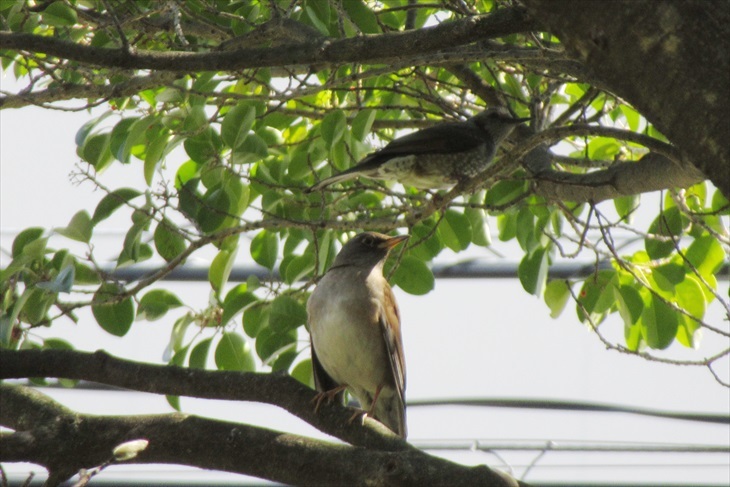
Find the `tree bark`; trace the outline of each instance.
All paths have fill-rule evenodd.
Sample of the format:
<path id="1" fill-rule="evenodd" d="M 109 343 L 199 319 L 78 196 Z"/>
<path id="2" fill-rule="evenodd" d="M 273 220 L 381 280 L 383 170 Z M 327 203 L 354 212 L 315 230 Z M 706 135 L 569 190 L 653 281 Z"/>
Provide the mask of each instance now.
<path id="1" fill-rule="evenodd" d="M 614 93 L 630 102 L 674 144 L 726 195 L 730 197 L 730 95 L 730 3 L 725 0 L 678 0 L 672 1 L 638 0 L 522 0 L 533 18 L 546 30 L 556 35 L 572 56 L 581 63 L 592 76 L 598 78 Z"/>
<path id="2" fill-rule="evenodd" d="M 353 410 L 334 404 L 324 404 L 316 414 L 312 407 L 313 391 L 285 374 L 267 374 L 209 371 L 138 363 L 115 358 L 103 352 L 93 354 L 63 350 L 36 350 L 14 351 L 0 350 L 0 379 L 42 376 L 88 380 L 140 391 L 208 398 L 248 400 L 278 405 L 324 432 L 352 444 L 342 445 L 244 424 L 214 420 L 183 414 L 136 416 L 100 416 L 77 414 L 31 388 L 0 383 L 0 424 L 14 430 L 1 436 L 0 461 L 28 461 L 47 467 L 53 484 L 63 481 L 84 468 L 89 469 L 112 460 L 112 449 L 124 442 L 142 438 L 149 441 L 148 448 L 126 463 L 160 463 L 181 464 L 250 475 L 296 485 L 389 485 L 410 486 L 433 485 L 476 485 L 502 487 L 526 485 L 486 466 L 468 467 L 426 454 L 402 440 L 374 420 L 365 419 L 364 425 L 349 421 Z"/>

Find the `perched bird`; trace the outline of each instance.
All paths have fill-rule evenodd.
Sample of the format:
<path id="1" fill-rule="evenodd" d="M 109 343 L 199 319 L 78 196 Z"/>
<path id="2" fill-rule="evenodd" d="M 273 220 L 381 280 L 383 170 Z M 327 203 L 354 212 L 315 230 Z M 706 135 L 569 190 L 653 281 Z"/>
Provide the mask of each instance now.
<path id="1" fill-rule="evenodd" d="M 400 328 L 399 311 L 391 288 L 383 275 L 383 265 L 390 250 L 409 236 L 390 237 L 376 232 L 366 232 L 357 235 L 344 245 L 331 267 L 321 279 L 307 304 L 308 324 L 311 340 L 313 373 L 316 387 L 320 393 L 317 399 L 317 408 L 324 398 L 337 398 L 341 403 L 345 389 L 349 389 L 369 416 L 373 417 L 403 438 L 407 436 L 405 406 L 405 365 Z"/>
<path id="2" fill-rule="evenodd" d="M 391 180 L 422 189 L 446 189 L 457 183 L 475 176 L 487 167 L 495 155 L 498 147 L 517 125 L 530 119 L 528 118 L 512 118 L 506 109 L 500 107 L 488 109 L 462 122 L 441 123 L 396 139 L 381 149 L 372 153 L 350 169 L 319 182 L 306 190 L 308 192 L 317 191 L 331 184 L 363 176 L 374 179 Z"/>

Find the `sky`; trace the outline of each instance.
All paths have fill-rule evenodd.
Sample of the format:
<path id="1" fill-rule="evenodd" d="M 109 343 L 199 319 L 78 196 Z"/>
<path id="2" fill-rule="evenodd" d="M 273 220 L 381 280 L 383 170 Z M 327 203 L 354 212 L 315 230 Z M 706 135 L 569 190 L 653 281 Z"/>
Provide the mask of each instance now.
<path id="1" fill-rule="evenodd" d="M 558 320 L 551 319 L 545 303 L 527 294 L 516 280 L 437 280 L 435 291 L 425 296 L 412 296 L 395 289 L 401 311 L 408 376 L 407 396 L 410 400 L 472 397 L 579 400 L 676 411 L 729 414 L 730 394 L 703 368 L 667 366 L 608 351 L 586 327 L 579 323 L 571 305 Z M 409 440 L 416 444 L 467 445 L 476 441 L 491 444 L 575 445 L 580 443 L 703 444 L 730 446 L 730 427 L 621 414 L 564 412 L 446 406 L 409 408 Z M 74 134 L 90 114 L 26 108 L 0 111 L 0 261 L 4 268 L 15 232 L 31 226 L 63 227 L 81 207 L 92 211 L 103 194 L 69 176 L 79 160 L 75 153 Z M 539 458 L 524 480 L 575 480 L 681 482 L 723 483 L 730 478 L 729 455 L 652 454 L 562 453 L 550 452 Z M 123 340 L 103 332 L 87 312 L 77 326 L 66 322 L 38 334 L 66 338 L 83 351 L 103 348 L 116 355 L 136 360 L 160 361 L 169 336 L 172 319 L 137 323 Z M 264 405 L 183 399 L 184 411 L 209 416 L 247 421 L 286 431 L 322 437 L 316 430 L 278 409 Z M 87 392 L 45 390 L 49 394 L 78 411 L 127 414 L 171 411 L 162 397 L 135 393 L 135 401 L 121 400 L 111 392 L 97 393 L 91 401 Z M 477 451 L 443 451 L 439 453 L 463 463 L 486 463 L 522 476 L 540 451 L 519 452 L 504 448 L 498 455 Z M 126 218 L 112 218 L 99 230 L 104 236 L 97 245 L 100 252 L 112 255 L 118 251 Z M 208 283 L 164 283 L 184 300 L 200 309 L 207 305 Z M 697 359 L 728 346 L 728 340 L 707 336 L 698 351 L 672 346 L 667 355 L 685 359 Z M 141 170 L 124 171 L 117 163 L 101 176 L 103 182 L 113 187 L 142 185 Z M 133 468 L 103 475 L 168 477 L 181 470 Z M 609 336 L 620 341 L 623 325 L 616 316 L 604 326 Z M 724 314 L 717 303 L 710 306 L 706 322 L 720 324 Z M 515 249 L 496 241 L 495 250 L 509 256 L 517 255 Z M 717 369 L 726 381 L 730 378 L 730 363 L 726 359 Z M 494 254 L 478 248 L 468 255 L 493 260 Z M 3 77 L 2 90 L 12 90 L 15 83 Z M 212 254 L 204 254 L 194 262 L 203 266 Z M 239 253 L 239 263 L 249 263 L 244 248 Z M 728 281 L 721 281 L 721 294 L 727 296 Z M 15 465 L 16 472 L 26 472 L 29 466 Z M 67 245 L 69 241 L 59 237 L 55 245 Z"/>

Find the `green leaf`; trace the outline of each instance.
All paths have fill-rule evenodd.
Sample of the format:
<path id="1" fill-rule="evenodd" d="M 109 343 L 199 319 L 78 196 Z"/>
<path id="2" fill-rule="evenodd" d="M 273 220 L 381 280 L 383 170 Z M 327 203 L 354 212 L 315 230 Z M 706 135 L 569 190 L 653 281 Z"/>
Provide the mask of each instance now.
<path id="1" fill-rule="evenodd" d="M 699 282 L 689 275 L 688 277 L 676 285 L 676 297 L 677 303 L 680 307 L 688 312 L 697 319 L 702 319 L 706 311 L 706 302 L 704 298 L 704 293 Z"/>
<path id="2" fill-rule="evenodd" d="M 431 218 L 420 222 L 411 229 L 411 238 L 409 242 L 412 247 L 408 249 L 408 254 L 416 257 L 423 261 L 430 261 L 438 255 L 443 250 L 444 246 L 435 227 L 435 223 Z"/>
<path id="3" fill-rule="evenodd" d="M 79 150 L 79 156 L 93 166 L 98 174 L 112 162 L 113 158 L 110 148 L 111 133 L 104 133 L 102 134 L 95 134 L 90 136 L 84 141 L 84 145 Z"/>
<path id="4" fill-rule="evenodd" d="M 131 138 L 131 131 L 134 125 L 142 119 L 139 117 L 131 117 L 120 120 L 114 127 L 111 132 L 110 139 L 110 144 L 109 148 L 114 158 L 123 163 L 129 163 L 129 159 L 131 152 L 131 148 L 134 142 Z"/>
<path id="5" fill-rule="evenodd" d="M 185 151 L 192 160 L 199 164 L 204 165 L 213 160 L 218 158 L 222 143 L 219 136 L 213 128 L 209 127 L 200 133 L 186 139 L 183 144 Z"/>
<path id="6" fill-rule="evenodd" d="M 621 146 L 616 139 L 605 137 L 596 137 L 589 142 L 587 146 L 589 158 L 595 160 L 608 159 L 612 159 L 621 151 Z"/>
<path id="7" fill-rule="evenodd" d="M 313 372 L 311 359 L 305 359 L 298 363 L 294 368 L 291 373 L 294 378 L 303 384 L 313 389 L 315 388 L 313 377 Z"/>
<path id="8" fill-rule="evenodd" d="M 711 206 L 711 210 L 721 215 L 730 215 L 730 203 L 724 196 L 720 190 L 715 190 L 712 199 Z"/>
<path id="9" fill-rule="evenodd" d="M 165 398 L 168 403 L 173 409 L 177 411 L 181 411 L 180 401 L 180 397 L 178 396 L 170 395 L 166 395 Z"/>
<path id="10" fill-rule="evenodd" d="M 48 311 L 55 301 L 56 297 L 55 293 L 50 293 L 44 290 L 36 288 L 26 288 L 21 298 L 16 304 L 16 306 L 22 306 L 22 310 L 21 317 L 30 324 L 35 326 L 40 324 L 48 319 L 47 314 Z"/>
<path id="11" fill-rule="evenodd" d="M 487 225 L 486 213 L 484 210 L 477 208 L 466 208 L 464 214 L 469 220 L 472 231 L 472 242 L 476 245 L 487 247 L 491 244 L 491 237 L 488 224 Z"/>
<path id="12" fill-rule="evenodd" d="M 52 3 L 43 10 L 42 17 L 45 24 L 58 27 L 71 26 L 77 23 L 78 19 L 76 11 L 64 2 L 60 1 Z"/>
<path id="13" fill-rule="evenodd" d="M 151 257 L 152 253 L 151 248 L 146 243 L 142 243 L 142 233 L 149 228 L 149 223 L 152 217 L 141 211 L 135 211 L 132 215 L 133 224 L 128 231 L 125 237 L 122 251 L 118 259 L 118 267 L 131 262 L 137 262 L 145 260 Z"/>
<path id="14" fill-rule="evenodd" d="M 342 110 L 333 110 L 323 119 L 320 125 L 320 129 L 323 140 L 328 148 L 332 148 L 343 136 L 347 127 L 346 116 Z"/>
<path id="15" fill-rule="evenodd" d="M 213 260 L 209 269 L 208 279 L 217 296 L 221 291 L 227 282 L 235 260 L 236 250 L 220 250 Z"/>
<path id="16" fill-rule="evenodd" d="M 506 242 L 516 237 L 517 229 L 517 218 L 518 212 L 513 209 L 502 214 L 497 217 L 498 231 L 498 236 L 499 240 Z"/>
<path id="17" fill-rule="evenodd" d="M 648 346 L 655 349 L 665 349 L 673 342 L 677 333 L 679 322 L 677 312 L 655 295 L 651 294 L 649 298 L 644 300 L 645 305 L 641 317 L 640 322 L 642 329 L 642 335 Z"/>
<path id="18" fill-rule="evenodd" d="M 431 291 L 435 285 L 435 278 L 430 268 L 420 259 L 411 255 L 405 255 L 402 259 L 392 278 L 393 283 L 408 293 L 414 295 L 424 295 Z"/>
<path id="19" fill-rule="evenodd" d="M 681 214 L 677 207 L 672 207 L 661 213 L 653 222 L 648 229 L 649 233 L 662 237 L 672 237 L 667 240 L 658 240 L 654 238 L 649 238 L 645 239 L 645 249 L 650 258 L 655 260 L 667 257 L 675 250 L 675 243 L 672 239 L 676 240 L 682 235 L 688 222 L 687 217 Z"/>
<path id="20" fill-rule="evenodd" d="M 188 361 L 188 365 L 192 368 L 205 369 L 207 364 L 208 356 L 210 348 L 212 342 L 212 338 L 206 338 L 195 345 L 191 351 Z"/>
<path id="21" fill-rule="evenodd" d="M 280 371 L 287 371 L 298 355 L 295 344 L 290 344 L 286 349 L 281 351 L 273 362 L 269 361 L 269 363 L 273 372 Z"/>
<path id="22" fill-rule="evenodd" d="M 620 218 L 629 224 L 632 223 L 634 211 L 638 209 L 640 201 L 640 195 L 629 195 L 618 197 L 613 200 L 615 208 Z"/>
<path id="23" fill-rule="evenodd" d="M 291 256 L 285 267 L 284 266 L 284 259 L 280 267 L 280 272 L 284 278 L 287 284 L 291 284 L 307 275 L 311 274 L 314 270 L 315 261 L 313 253 L 306 253 L 303 255 Z"/>
<path id="24" fill-rule="evenodd" d="M 296 346 L 297 333 L 297 329 L 290 329 L 284 332 L 277 332 L 271 327 L 267 327 L 260 330 L 256 338 L 256 351 L 259 357 L 266 363 L 274 359 L 280 354 Z"/>
<path id="25" fill-rule="evenodd" d="M 228 111 L 223 120 L 221 126 L 221 136 L 223 140 L 230 148 L 236 149 L 241 146 L 248 136 L 252 128 L 256 115 L 256 111 L 255 107 L 247 104 L 239 104 Z"/>
<path id="26" fill-rule="evenodd" d="M 94 269 L 88 266 L 78 262 L 74 263 L 75 268 L 75 272 L 74 283 L 81 285 L 100 285 L 100 277 L 98 272 Z"/>
<path id="27" fill-rule="evenodd" d="M 67 227 L 63 228 L 57 228 L 56 232 L 70 239 L 85 243 L 89 243 L 93 229 L 93 224 L 91 218 L 86 210 L 81 210 L 73 216 Z"/>
<path id="28" fill-rule="evenodd" d="M 219 370 L 236 371 L 255 371 L 255 364 L 250 347 L 247 342 L 240 334 L 232 332 L 225 332 L 222 336 L 216 347 L 215 354 L 215 363 Z"/>
<path id="29" fill-rule="evenodd" d="M 194 320 L 192 313 L 186 313 L 175 321 L 172 328 L 168 345 L 165 352 L 165 356 L 171 353 L 177 354 L 181 350 L 188 348 L 184 344 L 186 341 L 186 333 L 191 324 L 193 324 Z"/>
<path id="30" fill-rule="evenodd" d="M 676 339 L 684 346 L 692 348 L 697 348 L 699 344 L 702 335 L 701 330 L 700 323 L 685 315 L 679 315 L 679 325 L 677 331 Z"/>
<path id="31" fill-rule="evenodd" d="M 627 285 L 622 285 L 618 287 L 613 286 L 614 295 L 616 299 L 618 311 L 627 326 L 631 326 L 637 323 L 643 312 L 644 303 L 638 290 L 631 286 Z"/>
<path id="32" fill-rule="evenodd" d="M 307 324 L 307 313 L 305 307 L 300 302 L 288 295 L 280 295 L 273 300 L 271 304 L 271 309 L 269 319 L 269 324 L 272 329 L 277 332 L 285 332 L 291 329 L 294 329 L 301 325 Z"/>
<path id="33" fill-rule="evenodd" d="M 504 180 L 498 182 L 488 189 L 484 202 L 487 207 L 496 208 L 503 207 L 513 202 L 516 202 L 528 189 L 528 182 L 524 180 Z"/>
<path id="34" fill-rule="evenodd" d="M 131 297 L 127 297 L 118 302 L 114 302 L 115 297 L 119 295 L 123 290 L 119 288 L 113 283 L 103 283 L 94 295 L 92 307 L 92 312 L 97 322 L 104 330 L 113 335 L 121 337 L 125 335 L 129 330 L 134 320 L 135 315 L 134 304 Z"/>
<path id="35" fill-rule="evenodd" d="M 313 26 L 317 28 L 322 34 L 329 36 L 329 30 L 326 24 L 321 21 L 318 17 L 314 9 L 308 5 L 304 8 L 306 13 Z"/>
<path id="36" fill-rule="evenodd" d="M 131 188 L 120 188 L 104 196 L 100 202 L 98 203 L 91 220 L 92 224 L 95 225 L 107 218 L 116 210 L 123 205 L 143 193 Z"/>
<path id="37" fill-rule="evenodd" d="M 465 215 L 454 210 L 447 210 L 444 217 L 438 227 L 439 236 L 445 245 L 454 251 L 458 252 L 467 248 L 471 242 L 472 238 L 472 234 L 471 225 L 468 219 Z"/>
<path id="38" fill-rule="evenodd" d="M 361 0 L 348 0 L 342 4 L 349 17 L 364 34 L 376 34 L 381 32 L 377 18 L 371 9 Z"/>
<path id="39" fill-rule="evenodd" d="M 26 245 L 40 238 L 44 234 L 44 229 L 39 227 L 32 227 L 25 229 L 18 234 L 13 241 L 12 246 L 12 255 L 13 259 L 17 259 L 22 253 Z"/>
<path id="40" fill-rule="evenodd" d="M 168 145 L 170 141 L 170 132 L 167 128 L 162 128 L 157 135 L 149 141 L 146 149 L 144 161 L 144 175 L 145 181 L 149 187 L 152 183 L 155 171 L 158 166 L 158 164 L 165 154 L 166 150 L 168 150 Z"/>
<path id="41" fill-rule="evenodd" d="M 364 141 L 370 132 L 374 121 L 376 117 L 376 111 L 372 109 L 364 109 L 359 111 L 352 121 L 351 131 L 353 136 L 360 141 Z"/>
<path id="42" fill-rule="evenodd" d="M 268 156 L 268 147 L 265 141 L 259 136 L 255 134 L 250 134 L 232 154 L 232 164 L 248 164 L 262 160 Z"/>
<path id="43" fill-rule="evenodd" d="M 255 262 L 271 270 L 273 270 L 278 254 L 278 238 L 277 234 L 262 229 L 251 241 L 250 250 L 251 255 Z"/>
<path id="44" fill-rule="evenodd" d="M 244 311 L 242 322 L 245 333 L 252 338 L 256 338 L 262 329 L 266 329 L 268 326 L 270 310 L 270 303 L 261 303 L 250 307 Z"/>
<path id="45" fill-rule="evenodd" d="M 720 243 L 713 237 L 707 235 L 696 239 L 685 252 L 685 257 L 689 262 L 704 278 L 714 274 L 721 268 L 726 256 L 725 251 Z"/>
<path id="46" fill-rule="evenodd" d="M 536 231 L 535 224 L 535 217 L 528 207 L 522 207 L 518 212 L 516 223 L 516 238 L 521 247 L 526 253 L 530 253 L 539 245 L 535 235 Z"/>
<path id="47" fill-rule="evenodd" d="M 626 120 L 631 131 L 638 132 L 639 128 L 640 116 L 638 112 L 632 108 L 626 105 L 620 105 L 619 109 L 620 109 Z"/>
<path id="48" fill-rule="evenodd" d="M 101 115 L 85 123 L 77 132 L 75 136 L 75 143 L 78 147 L 82 147 L 85 143 L 92 132 L 101 122 L 110 116 L 114 114 L 114 111 L 108 110 Z"/>
<path id="49" fill-rule="evenodd" d="M 154 233 L 153 240 L 158 253 L 165 261 L 170 262 L 187 249 L 186 242 L 181 235 L 173 230 L 174 226 L 170 221 L 165 218 L 162 222 L 158 223 Z"/>
<path id="50" fill-rule="evenodd" d="M 247 284 L 238 284 L 227 293 L 222 306 L 223 310 L 221 318 L 221 325 L 224 326 L 240 312 L 248 308 L 251 304 L 255 303 L 259 300 L 254 293 L 250 292 L 249 293 Z"/>
<path id="51" fill-rule="evenodd" d="M 211 233 L 222 228 L 223 224 L 230 213 L 231 201 L 229 196 L 222 187 L 218 186 L 206 192 L 202 199 L 200 208 L 196 217 L 196 220 L 205 233 Z"/>
<path id="52" fill-rule="evenodd" d="M 570 289 L 566 280 L 553 280 L 549 282 L 545 288 L 544 299 L 551 312 L 550 313 L 551 318 L 558 318 L 564 309 L 570 297 Z"/>
<path id="53" fill-rule="evenodd" d="M 616 277 L 616 271 L 612 270 L 601 270 L 597 274 L 586 279 L 578 296 L 577 313 L 580 320 L 584 323 L 589 320 L 595 325 L 597 325 L 604 320 L 606 315 L 615 302 L 612 283 Z M 585 315 L 584 310 L 589 314 Z"/>
<path id="54" fill-rule="evenodd" d="M 229 212 L 235 216 L 241 216 L 248 206 L 250 202 L 251 191 L 250 186 L 244 184 L 238 176 L 233 176 L 225 172 L 223 179 L 223 189 L 228 196 L 231 203 Z"/>
<path id="55" fill-rule="evenodd" d="M 521 261 L 518 267 L 518 276 L 523 287 L 528 293 L 533 294 L 537 296 L 541 296 L 546 283 L 549 266 L 549 254 L 546 248 L 537 248 L 533 253 L 525 256 Z"/>
<path id="56" fill-rule="evenodd" d="M 140 300 L 137 312 L 137 319 L 145 319 L 148 321 L 153 321 L 162 317 L 172 308 L 176 308 L 183 305 L 179 298 L 174 294 L 164 289 L 158 289 L 147 292 Z"/>

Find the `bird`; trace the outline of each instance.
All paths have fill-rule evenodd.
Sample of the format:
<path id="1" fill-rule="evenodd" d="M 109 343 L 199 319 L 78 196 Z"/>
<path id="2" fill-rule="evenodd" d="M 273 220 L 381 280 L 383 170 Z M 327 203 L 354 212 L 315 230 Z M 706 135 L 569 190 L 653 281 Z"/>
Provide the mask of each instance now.
<path id="1" fill-rule="evenodd" d="M 343 401 L 345 388 L 349 390 L 369 416 L 377 420 L 402 438 L 407 438 L 405 402 L 406 372 L 400 325 L 400 314 L 393 292 L 383 274 L 383 265 L 391 249 L 408 239 L 408 235 L 390 236 L 375 232 L 364 232 L 356 235 L 344 245 L 331 266 L 321 279 L 308 300 L 307 307 L 314 381 L 317 391 L 315 412 L 323 399 Z M 358 411 L 352 420 L 363 412 Z"/>
<path id="2" fill-rule="evenodd" d="M 531 119 L 527 118 L 513 118 L 504 107 L 492 107 L 462 122 L 444 122 L 395 139 L 381 149 L 371 153 L 350 169 L 328 178 L 322 180 L 305 190 L 306 193 L 318 191 L 332 184 L 362 176 L 374 179 L 390 180 L 421 189 L 446 189 L 462 181 L 472 178 L 484 170 L 493 159 L 501 142 L 511 133 L 516 126 Z"/>

